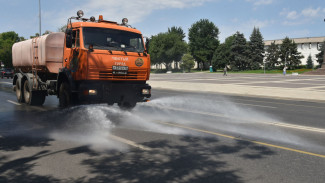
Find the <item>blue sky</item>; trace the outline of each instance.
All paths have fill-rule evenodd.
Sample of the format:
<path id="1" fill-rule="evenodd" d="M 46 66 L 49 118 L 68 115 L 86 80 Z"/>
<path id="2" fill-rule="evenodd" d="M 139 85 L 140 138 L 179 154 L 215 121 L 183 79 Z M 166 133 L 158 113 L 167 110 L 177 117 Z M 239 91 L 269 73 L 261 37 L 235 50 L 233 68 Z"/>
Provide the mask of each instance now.
<path id="1" fill-rule="evenodd" d="M 248 40 L 254 26 L 259 27 L 262 34 L 265 40 L 281 39 L 287 36 L 290 38 L 325 36 L 325 0 L 215 0 L 108 0 L 41 0 L 42 16 L 42 33 L 46 30 L 55 31 L 67 22 L 67 18 L 76 15 L 77 10 L 82 9 L 85 13 L 85 17 L 103 15 L 105 19 L 120 22 L 122 18 L 127 17 L 131 25 L 139 29 L 146 36 L 156 35 L 161 32 L 166 32 L 168 27 L 179 26 L 187 33 L 192 24 L 201 19 L 205 18 L 211 20 L 220 30 L 219 38 L 221 42 L 227 37 L 238 31 L 244 34 Z M 0 0 L 0 14 L 1 18 L 0 25 L 0 32 L 13 31 L 17 32 L 21 36 L 27 38 L 39 31 L 38 14 L 38 0 Z"/>

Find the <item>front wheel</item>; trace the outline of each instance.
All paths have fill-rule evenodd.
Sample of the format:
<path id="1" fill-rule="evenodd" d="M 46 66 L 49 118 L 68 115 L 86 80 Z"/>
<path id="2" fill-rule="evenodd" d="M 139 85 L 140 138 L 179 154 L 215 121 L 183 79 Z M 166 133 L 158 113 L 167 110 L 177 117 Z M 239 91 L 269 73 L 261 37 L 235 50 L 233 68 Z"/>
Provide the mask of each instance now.
<path id="1" fill-rule="evenodd" d="M 59 93 L 59 106 L 62 107 L 68 107 L 71 103 L 70 98 L 71 100 L 70 88 L 68 83 L 67 82 L 63 82 L 60 86 Z"/>
<path id="2" fill-rule="evenodd" d="M 136 105 L 136 103 L 134 102 L 120 102 L 119 104 L 118 102 L 118 107 L 119 105 L 120 109 L 125 110 L 132 110 Z"/>

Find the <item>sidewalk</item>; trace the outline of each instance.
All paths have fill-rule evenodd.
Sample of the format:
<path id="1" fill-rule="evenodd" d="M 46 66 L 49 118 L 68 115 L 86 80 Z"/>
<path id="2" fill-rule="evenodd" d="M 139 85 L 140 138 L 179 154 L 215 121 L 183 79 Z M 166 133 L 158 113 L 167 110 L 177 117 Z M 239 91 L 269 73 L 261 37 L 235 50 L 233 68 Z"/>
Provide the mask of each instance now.
<path id="1" fill-rule="evenodd" d="M 158 80 L 154 75 L 152 80 L 148 80 L 152 88 L 163 89 L 196 92 L 205 92 L 220 93 L 234 95 L 256 96 L 263 97 L 302 100 L 325 101 L 325 77 L 306 77 L 300 76 L 300 78 L 293 78 L 288 77 L 282 80 L 280 76 L 278 77 L 270 76 L 276 79 L 269 79 L 268 76 L 262 75 L 258 75 L 258 77 L 249 77 L 246 75 L 237 75 L 230 79 L 221 77 L 209 77 L 212 75 L 207 73 L 207 79 L 198 79 L 194 77 L 187 78 L 182 76 L 181 80 L 176 74 L 173 80 L 169 77 L 172 75 L 167 76 L 166 80 L 163 80 L 164 76 L 160 75 Z M 314 82 L 312 84 L 305 86 L 303 82 Z M 229 81 L 229 83 L 224 83 L 225 79 Z M 294 81 L 295 87 L 291 86 Z M 204 77 L 204 75 L 199 75 L 200 77 Z M 210 84 L 206 82 L 210 80 Z"/>

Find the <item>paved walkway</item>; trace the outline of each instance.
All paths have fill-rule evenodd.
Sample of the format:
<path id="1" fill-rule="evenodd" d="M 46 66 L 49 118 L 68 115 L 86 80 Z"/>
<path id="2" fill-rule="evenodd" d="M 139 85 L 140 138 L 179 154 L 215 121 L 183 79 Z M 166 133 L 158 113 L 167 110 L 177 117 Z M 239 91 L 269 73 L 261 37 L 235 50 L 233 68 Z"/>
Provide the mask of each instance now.
<path id="1" fill-rule="evenodd" d="M 291 99 L 325 101 L 325 76 L 306 76 L 300 75 L 296 76 L 290 75 L 285 76 L 281 75 L 267 74 L 232 74 L 224 77 L 219 73 L 209 74 L 211 73 L 192 73 L 188 74 L 152 74 L 149 83 L 153 88 L 157 88 L 173 90 L 206 92 L 221 93 L 235 95 L 245 95 L 267 97 Z"/>

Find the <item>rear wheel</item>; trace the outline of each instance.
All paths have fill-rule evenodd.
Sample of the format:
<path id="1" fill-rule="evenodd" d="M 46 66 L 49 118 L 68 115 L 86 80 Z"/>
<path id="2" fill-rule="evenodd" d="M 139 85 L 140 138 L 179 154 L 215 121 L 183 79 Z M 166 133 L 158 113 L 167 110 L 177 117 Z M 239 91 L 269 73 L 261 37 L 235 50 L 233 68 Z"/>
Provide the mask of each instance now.
<path id="1" fill-rule="evenodd" d="M 15 88 L 16 92 L 17 100 L 19 103 L 24 103 L 24 98 L 23 91 L 21 85 L 21 80 L 19 77 L 16 81 L 16 90 Z"/>
<path id="2" fill-rule="evenodd" d="M 24 97 L 26 104 L 31 105 L 43 105 L 44 101 L 45 103 L 45 98 L 46 96 L 44 92 L 40 91 L 32 91 L 32 88 L 28 81 L 26 80 L 24 83 Z"/>
<path id="3" fill-rule="evenodd" d="M 59 106 L 62 107 L 68 107 L 71 103 L 71 94 L 69 84 L 67 82 L 63 82 L 60 86 L 59 93 Z"/>

